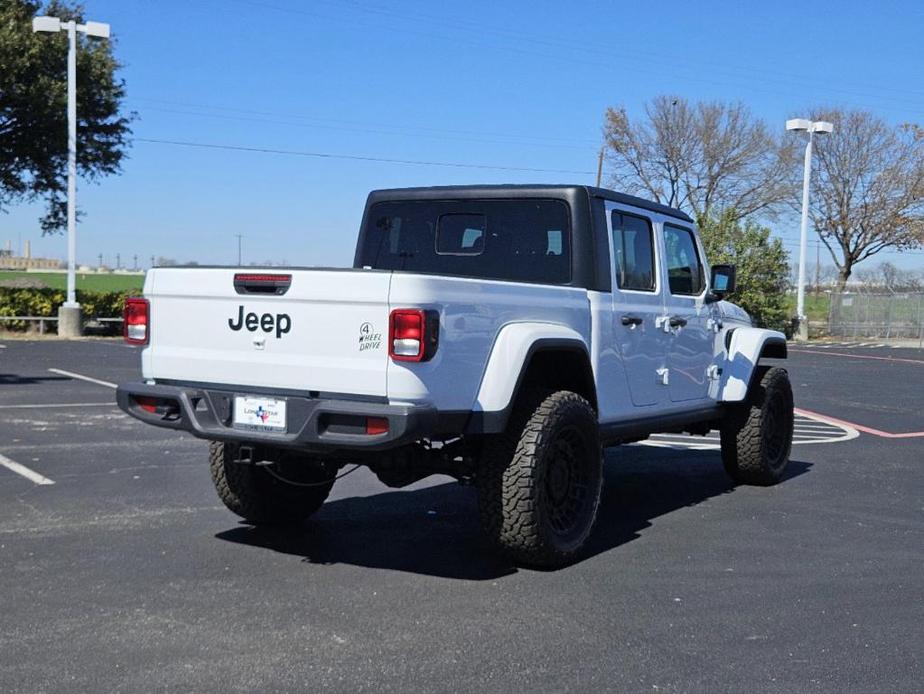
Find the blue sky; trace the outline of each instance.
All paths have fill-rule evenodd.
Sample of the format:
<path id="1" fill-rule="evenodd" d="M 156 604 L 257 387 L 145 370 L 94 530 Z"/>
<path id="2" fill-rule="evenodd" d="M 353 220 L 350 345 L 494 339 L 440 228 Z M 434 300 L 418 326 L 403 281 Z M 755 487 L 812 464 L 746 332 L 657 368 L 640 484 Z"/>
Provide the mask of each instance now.
<path id="1" fill-rule="evenodd" d="M 365 194 L 378 187 L 488 182 L 593 182 L 603 114 L 608 105 L 622 105 L 637 115 L 647 100 L 664 92 L 696 99 L 741 100 L 773 124 L 820 104 L 868 108 L 893 123 L 924 120 L 924 2 L 791 2 L 481 2 L 454 3 L 314 0 L 85 0 L 88 19 L 111 22 L 128 90 L 128 107 L 138 113 L 134 143 L 122 175 L 79 188 L 79 205 L 86 215 L 79 228 L 78 258 L 81 263 L 115 262 L 115 253 L 146 266 L 151 255 L 222 264 L 237 262 L 237 234 L 243 235 L 244 262 L 269 260 L 300 264 L 350 265 Z M 142 142 L 142 138 L 379 158 L 555 170 L 572 174 L 417 165 L 185 147 Z M 30 238 L 35 255 L 64 257 L 64 237 L 42 237 L 37 222 L 41 207 L 23 205 L 0 217 L 0 242 Z M 924 251 L 879 257 L 907 267 L 924 267 Z M 773 225 L 790 245 L 797 236 L 797 218 Z"/>

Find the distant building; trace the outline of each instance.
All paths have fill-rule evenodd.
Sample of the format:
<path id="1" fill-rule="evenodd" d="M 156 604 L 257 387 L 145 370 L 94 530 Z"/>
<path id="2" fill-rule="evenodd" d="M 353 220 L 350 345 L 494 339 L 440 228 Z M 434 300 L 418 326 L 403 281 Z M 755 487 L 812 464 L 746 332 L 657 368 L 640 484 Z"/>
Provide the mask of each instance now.
<path id="1" fill-rule="evenodd" d="M 55 270 L 60 268 L 63 264 L 60 260 L 56 259 L 42 258 L 33 258 L 31 255 L 31 243 L 27 239 L 24 243 L 23 256 L 19 257 L 13 255 L 12 246 L 12 242 L 8 241 L 6 249 L 0 249 L 0 269 L 13 270 Z"/>

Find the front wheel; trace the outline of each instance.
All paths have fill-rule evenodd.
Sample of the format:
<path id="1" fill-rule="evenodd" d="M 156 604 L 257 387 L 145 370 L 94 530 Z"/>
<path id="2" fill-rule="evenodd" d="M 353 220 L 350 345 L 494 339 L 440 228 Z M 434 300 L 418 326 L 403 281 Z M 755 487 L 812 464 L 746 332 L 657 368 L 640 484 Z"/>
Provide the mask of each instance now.
<path id="1" fill-rule="evenodd" d="M 782 477 L 789 459 L 792 443 L 794 419 L 792 391 L 787 371 L 779 367 L 764 368 L 758 374 L 743 403 L 730 405 L 723 420 L 721 430 L 721 451 L 723 463 L 727 472 L 736 483 L 766 486 L 776 484 Z"/>
<path id="2" fill-rule="evenodd" d="M 218 496 L 228 509 L 251 523 L 271 525 L 299 523 L 317 511 L 330 493 L 336 472 L 319 461 L 291 454 L 268 465 L 258 465 L 253 462 L 240 462 L 240 445 L 231 443 L 211 442 L 209 451 L 210 471 Z"/>
<path id="3" fill-rule="evenodd" d="M 589 538 L 596 518 L 602 487 L 602 457 L 596 413 L 588 401 L 579 395 L 569 391 L 531 393 L 526 396 L 514 410 L 505 433 L 487 443 L 476 477 L 482 525 L 492 541 L 516 562 L 527 565 L 551 567 L 563 565 L 574 559 Z"/>

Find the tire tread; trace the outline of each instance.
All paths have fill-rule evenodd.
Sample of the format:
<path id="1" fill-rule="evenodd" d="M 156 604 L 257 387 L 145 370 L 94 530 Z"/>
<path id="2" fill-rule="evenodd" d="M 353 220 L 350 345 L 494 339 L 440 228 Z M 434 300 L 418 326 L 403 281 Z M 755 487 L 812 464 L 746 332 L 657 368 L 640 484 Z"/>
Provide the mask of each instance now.
<path id="1" fill-rule="evenodd" d="M 768 392 L 781 390 L 791 406 L 792 394 L 787 371 L 779 367 L 760 367 L 759 372 L 744 402 L 729 409 L 723 422 L 721 433 L 721 451 L 723 463 L 728 473 L 737 483 L 763 486 L 779 483 L 787 463 L 775 469 L 768 464 L 764 450 L 763 431 L 763 408 Z M 791 420 L 786 457 L 788 461 L 792 438 Z"/>
<path id="2" fill-rule="evenodd" d="M 563 548 L 550 541 L 543 531 L 537 500 L 536 485 L 540 482 L 536 464 L 544 449 L 550 443 L 549 434 L 562 419 L 572 416 L 591 418 L 596 433 L 596 414 L 588 401 L 574 392 L 533 389 L 520 396 L 506 430 L 487 445 L 477 479 L 480 515 L 483 527 L 495 545 L 517 563 L 540 566 L 558 566 L 572 559 L 589 536 L 595 522 L 599 503 L 602 472 L 598 476 L 591 518 L 587 530 L 574 547 Z"/>

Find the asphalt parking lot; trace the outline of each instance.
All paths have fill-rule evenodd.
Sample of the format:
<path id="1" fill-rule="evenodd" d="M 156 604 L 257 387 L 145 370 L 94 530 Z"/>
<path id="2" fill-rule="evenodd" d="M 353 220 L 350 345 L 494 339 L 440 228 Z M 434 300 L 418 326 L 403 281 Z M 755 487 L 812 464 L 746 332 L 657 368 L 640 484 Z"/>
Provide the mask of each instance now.
<path id="1" fill-rule="evenodd" d="M 299 531 L 262 531 L 243 525 L 220 505 L 209 481 L 204 441 L 143 425 L 120 414 L 110 384 L 138 377 L 138 351 L 115 341 L 36 342 L 0 341 L 0 463 L 0 523 L 0 691 L 312 691 L 547 691 L 920 692 L 924 672 L 924 351 L 909 349 L 794 348 L 789 361 L 800 417 L 788 479 L 771 489 L 731 486 L 710 438 L 667 437 L 608 451 L 604 503 L 591 549 L 580 563 L 555 572 L 515 569 L 489 553 L 480 537 L 473 490 L 437 477 L 403 490 L 388 490 L 364 469 L 338 482 L 327 505 Z"/>

